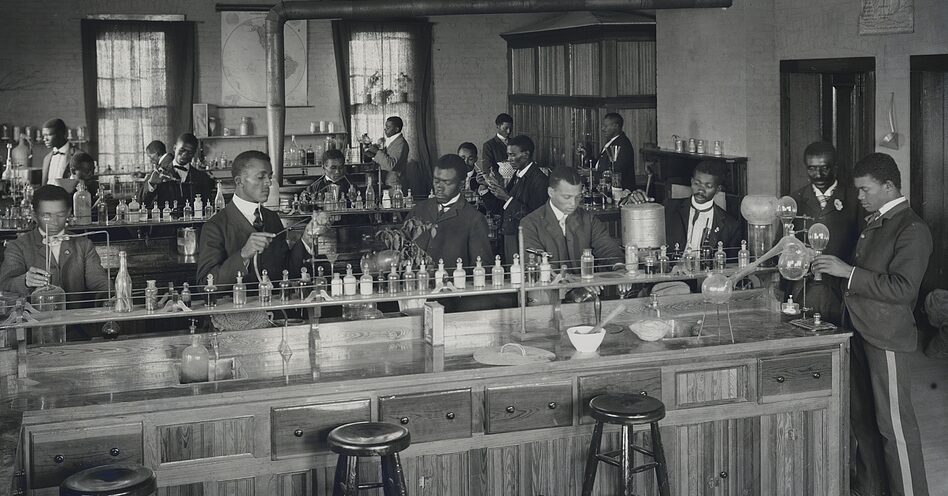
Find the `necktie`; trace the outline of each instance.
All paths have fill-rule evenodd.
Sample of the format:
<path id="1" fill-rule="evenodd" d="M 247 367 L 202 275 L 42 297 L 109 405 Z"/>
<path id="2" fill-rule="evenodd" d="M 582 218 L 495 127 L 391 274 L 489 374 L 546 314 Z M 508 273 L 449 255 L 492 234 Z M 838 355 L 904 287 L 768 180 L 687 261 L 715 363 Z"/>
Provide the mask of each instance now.
<path id="1" fill-rule="evenodd" d="M 821 209 L 825 208 L 831 195 L 826 194 L 817 192 L 817 194 L 816 195 L 821 207 Z"/>
<path id="2" fill-rule="evenodd" d="M 880 215 L 878 211 L 876 211 L 866 217 L 867 222 L 867 226 L 871 225 L 874 222 L 878 219 L 879 219 Z"/>
<path id="3" fill-rule="evenodd" d="M 254 212 L 254 218 L 253 225 L 254 229 L 258 232 L 262 232 L 264 229 L 264 224 L 259 207 Z"/>
<path id="4" fill-rule="evenodd" d="M 567 217 L 565 216 L 560 219 L 559 220 L 559 225 L 565 237 L 566 233 L 566 221 Z"/>
<path id="5" fill-rule="evenodd" d="M 691 208 L 695 213 L 693 218 L 691 222 L 692 228 L 694 227 L 699 217 L 702 213 L 710 211 L 713 207 L 713 203 L 712 205 L 704 209 L 699 209 L 692 205 Z"/>

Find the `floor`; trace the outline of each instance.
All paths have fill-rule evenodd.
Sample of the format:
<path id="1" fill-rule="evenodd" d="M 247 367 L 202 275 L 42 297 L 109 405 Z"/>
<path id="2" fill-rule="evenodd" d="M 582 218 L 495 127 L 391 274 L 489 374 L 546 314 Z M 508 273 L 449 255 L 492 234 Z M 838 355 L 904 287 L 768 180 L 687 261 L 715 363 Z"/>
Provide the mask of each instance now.
<path id="1" fill-rule="evenodd" d="M 944 359 L 937 360 L 929 359 L 919 351 L 913 363 L 913 389 L 912 394 L 921 433 L 928 483 L 931 496 L 948 495 L 948 360 Z"/>

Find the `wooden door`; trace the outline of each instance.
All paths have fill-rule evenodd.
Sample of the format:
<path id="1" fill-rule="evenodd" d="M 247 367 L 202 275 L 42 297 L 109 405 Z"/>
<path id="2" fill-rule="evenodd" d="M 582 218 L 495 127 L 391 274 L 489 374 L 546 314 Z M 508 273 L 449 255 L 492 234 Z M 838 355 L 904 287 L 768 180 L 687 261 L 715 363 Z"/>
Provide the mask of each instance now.
<path id="1" fill-rule="evenodd" d="M 828 475 L 829 467 L 827 430 L 830 420 L 826 409 L 808 411 L 797 411 L 761 416 L 760 421 L 760 493 L 772 496 L 793 496 L 805 494 L 811 496 L 821 496 L 828 495 Z"/>
<path id="2" fill-rule="evenodd" d="M 948 173 L 945 169 L 948 164 L 948 55 L 935 56 L 912 56 L 911 61 L 911 152 L 910 164 L 911 184 L 911 202 L 914 210 L 928 223 L 933 235 L 934 249 L 922 287 L 922 296 L 933 288 L 946 288 L 946 263 L 942 255 L 948 247 L 948 228 L 944 225 L 948 217 L 948 201 L 944 192 L 948 189 Z"/>
<path id="3" fill-rule="evenodd" d="M 757 482 L 760 474 L 759 449 L 760 426 L 758 417 L 707 422 L 677 427 L 672 440 L 665 435 L 663 439 L 669 459 L 672 493 L 679 496 L 740 496 L 770 493 L 758 491 Z"/>

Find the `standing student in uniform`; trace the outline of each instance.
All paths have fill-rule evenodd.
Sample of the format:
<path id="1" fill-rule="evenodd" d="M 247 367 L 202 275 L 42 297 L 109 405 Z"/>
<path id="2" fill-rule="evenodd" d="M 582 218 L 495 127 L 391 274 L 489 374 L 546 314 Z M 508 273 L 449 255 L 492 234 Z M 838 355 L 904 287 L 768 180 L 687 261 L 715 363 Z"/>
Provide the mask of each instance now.
<path id="1" fill-rule="evenodd" d="M 922 279 L 926 271 L 933 244 L 929 227 L 911 208 L 902 193 L 900 173 L 892 157 L 883 153 L 872 153 L 857 162 L 853 175 L 859 201 L 870 215 L 856 245 L 851 265 L 833 255 L 821 255 L 811 264 L 814 271 L 844 279 L 844 307 L 843 325 L 855 330 L 852 346 L 851 427 L 857 446 L 852 458 L 855 474 L 852 480 L 853 495 L 888 494 L 900 496 L 927 496 L 928 492 L 919 431 L 911 396 L 911 354 L 917 347 L 918 333 L 913 313 Z"/>
<path id="2" fill-rule="evenodd" d="M 508 148 L 508 161 L 516 171 L 505 187 L 494 178 L 488 175 L 488 186 L 492 194 L 502 203 L 505 262 L 511 263 L 513 255 L 519 251 L 518 230 L 521 219 L 544 204 L 548 199 L 548 170 L 542 167 L 534 161 L 535 145 L 528 136 L 520 135 L 509 140 Z"/>

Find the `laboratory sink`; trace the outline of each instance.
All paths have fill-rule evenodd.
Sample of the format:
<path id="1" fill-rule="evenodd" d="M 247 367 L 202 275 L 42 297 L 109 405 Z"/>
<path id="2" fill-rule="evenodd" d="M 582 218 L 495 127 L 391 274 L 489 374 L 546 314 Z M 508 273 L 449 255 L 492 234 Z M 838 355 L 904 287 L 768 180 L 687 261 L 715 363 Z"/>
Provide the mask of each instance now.
<path id="1" fill-rule="evenodd" d="M 240 362 L 236 357 L 223 357 L 218 359 L 210 358 L 208 365 L 208 382 L 217 382 L 238 380 L 247 378 L 245 373 L 242 369 Z M 175 361 L 174 366 L 175 378 L 176 376 L 175 386 L 187 386 L 201 382 L 183 383 L 181 375 L 181 361 Z"/>

